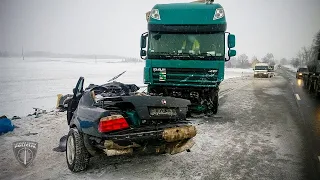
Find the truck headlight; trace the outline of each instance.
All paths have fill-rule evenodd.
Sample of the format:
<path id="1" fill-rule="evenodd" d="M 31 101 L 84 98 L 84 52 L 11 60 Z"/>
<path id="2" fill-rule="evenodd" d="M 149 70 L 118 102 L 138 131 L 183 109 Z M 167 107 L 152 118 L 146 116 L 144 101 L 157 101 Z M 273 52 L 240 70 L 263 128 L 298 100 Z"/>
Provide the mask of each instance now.
<path id="1" fill-rule="evenodd" d="M 151 12 L 151 16 L 150 14 L 151 18 L 158 20 L 161 20 L 159 10 L 157 9 L 152 9 Z"/>
<path id="2" fill-rule="evenodd" d="M 214 15 L 213 20 L 215 20 L 223 18 L 225 14 L 224 11 L 224 9 L 222 8 L 217 8 Z"/>
<path id="3" fill-rule="evenodd" d="M 254 74 L 259 74 L 256 72 L 254 72 Z"/>

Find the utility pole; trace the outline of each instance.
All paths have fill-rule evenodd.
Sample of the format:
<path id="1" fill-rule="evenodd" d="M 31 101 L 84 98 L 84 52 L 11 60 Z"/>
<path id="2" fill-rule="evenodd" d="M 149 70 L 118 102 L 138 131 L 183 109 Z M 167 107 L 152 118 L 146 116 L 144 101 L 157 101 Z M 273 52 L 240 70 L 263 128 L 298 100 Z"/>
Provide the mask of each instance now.
<path id="1" fill-rule="evenodd" d="M 24 50 L 22 45 L 22 57 L 24 61 Z"/>

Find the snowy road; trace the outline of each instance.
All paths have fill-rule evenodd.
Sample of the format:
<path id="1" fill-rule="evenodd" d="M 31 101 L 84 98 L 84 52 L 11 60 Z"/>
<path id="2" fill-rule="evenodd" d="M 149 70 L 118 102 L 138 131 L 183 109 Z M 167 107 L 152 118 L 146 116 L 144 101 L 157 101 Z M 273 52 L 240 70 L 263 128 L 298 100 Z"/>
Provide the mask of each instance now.
<path id="1" fill-rule="evenodd" d="M 64 114 L 53 115 L 47 115 L 37 119 L 31 118 L 14 121 L 20 128 L 13 133 L 9 133 L 0 137 L 0 148 L 1 152 L 0 161 L 0 179 L 218 179 L 228 179 L 232 180 L 239 179 L 313 179 L 314 175 L 309 154 L 309 145 L 303 130 L 304 123 L 298 110 L 296 100 L 290 83 L 285 77 L 277 76 L 270 79 L 255 79 L 251 77 L 228 79 L 221 86 L 219 113 L 215 117 L 204 119 L 194 119 L 194 123 L 197 125 L 198 133 L 195 139 L 196 144 L 190 151 L 173 156 L 169 155 L 122 158 L 116 157 L 111 158 L 103 157 L 98 157 L 91 159 L 90 166 L 86 172 L 74 174 L 67 169 L 64 153 L 52 152 L 52 148 L 56 147 L 60 137 L 65 134 L 67 130 Z M 33 165 L 27 168 L 22 167 L 15 159 L 12 150 L 12 142 L 18 140 L 33 140 L 39 143 L 38 153 Z M 26 134 L 30 132 L 39 134 L 34 135 Z"/>

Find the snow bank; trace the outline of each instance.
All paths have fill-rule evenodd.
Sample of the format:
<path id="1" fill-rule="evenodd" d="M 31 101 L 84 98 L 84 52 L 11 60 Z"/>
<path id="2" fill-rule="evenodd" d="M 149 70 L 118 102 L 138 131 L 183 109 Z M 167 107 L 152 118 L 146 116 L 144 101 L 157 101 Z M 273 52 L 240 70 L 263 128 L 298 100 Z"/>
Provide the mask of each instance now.
<path id="1" fill-rule="evenodd" d="M 296 72 L 297 70 L 297 68 L 296 68 L 291 65 L 283 65 L 284 67 L 288 69 L 288 70 L 292 72 Z"/>
<path id="2" fill-rule="evenodd" d="M 228 79 L 237 77 L 241 77 L 253 75 L 253 69 L 249 68 L 251 69 L 247 69 L 233 68 L 225 68 L 225 78 L 223 79 Z"/>

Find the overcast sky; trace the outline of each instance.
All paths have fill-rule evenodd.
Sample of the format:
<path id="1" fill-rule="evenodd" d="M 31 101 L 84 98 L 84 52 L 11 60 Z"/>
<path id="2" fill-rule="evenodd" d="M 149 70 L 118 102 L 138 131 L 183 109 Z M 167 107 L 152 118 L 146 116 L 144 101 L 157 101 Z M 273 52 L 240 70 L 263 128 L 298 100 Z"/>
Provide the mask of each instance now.
<path id="1" fill-rule="evenodd" d="M 26 51 L 48 51 L 60 53 L 105 54 L 139 57 L 140 35 L 147 30 L 145 13 L 152 8 L 155 3 L 190 2 L 186 0 L 139 0 L 135 1 L 129 0 L 46 0 L 0 0 L 0 50 L 20 52 L 22 45 Z M 277 58 L 285 57 L 292 58 L 302 46 L 310 45 L 314 36 L 320 29 L 320 0 L 215 0 L 224 6 L 228 23 L 228 31 L 234 33 L 237 41 L 236 48 L 238 54 L 245 53 L 251 58 L 254 54 L 260 58 L 270 51 Z"/>

